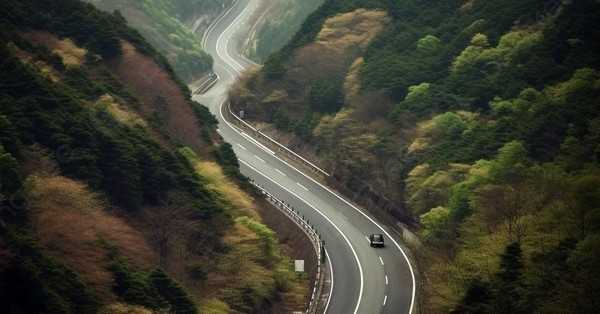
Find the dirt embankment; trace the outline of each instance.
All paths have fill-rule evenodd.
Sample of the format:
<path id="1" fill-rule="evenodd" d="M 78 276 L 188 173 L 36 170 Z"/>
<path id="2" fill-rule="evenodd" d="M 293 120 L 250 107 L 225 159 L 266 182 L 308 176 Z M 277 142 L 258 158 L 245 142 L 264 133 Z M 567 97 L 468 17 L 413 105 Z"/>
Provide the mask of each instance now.
<path id="1" fill-rule="evenodd" d="M 259 212 L 264 223 L 276 232 L 277 238 L 280 244 L 287 249 L 286 254 L 291 258 L 297 260 L 304 260 L 305 270 L 309 277 L 311 282 L 314 282 L 317 270 L 317 255 L 313 244 L 305 232 L 280 210 L 265 200 L 263 204 L 261 204 Z"/>

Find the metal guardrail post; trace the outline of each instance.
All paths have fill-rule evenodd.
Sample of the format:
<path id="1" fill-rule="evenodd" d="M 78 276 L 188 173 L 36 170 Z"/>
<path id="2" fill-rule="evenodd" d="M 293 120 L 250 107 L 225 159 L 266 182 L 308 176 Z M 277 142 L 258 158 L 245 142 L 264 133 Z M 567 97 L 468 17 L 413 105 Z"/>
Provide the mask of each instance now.
<path id="1" fill-rule="evenodd" d="M 231 104 L 229 101 L 227 104 L 229 114 L 247 128 L 254 132 L 260 139 L 261 136 L 265 138 L 267 142 L 268 142 L 276 146 L 285 153 L 299 161 L 303 163 L 315 172 L 319 173 L 328 177 L 331 175 L 320 168 L 285 146 L 253 127 L 242 119 L 233 113 L 231 109 Z"/>
<path id="2" fill-rule="evenodd" d="M 322 269 L 325 263 L 325 251 L 324 249 L 325 243 L 317 232 L 315 228 L 308 223 L 304 218 L 289 205 L 278 199 L 252 180 L 251 182 L 253 185 L 260 189 L 263 194 L 283 212 L 289 218 L 302 228 L 312 242 L 316 252 L 317 258 L 317 271 L 308 309 L 304 313 L 309 314 L 316 313 L 318 308 L 319 296 L 321 292 L 323 282 L 322 273 L 323 275 Z"/>

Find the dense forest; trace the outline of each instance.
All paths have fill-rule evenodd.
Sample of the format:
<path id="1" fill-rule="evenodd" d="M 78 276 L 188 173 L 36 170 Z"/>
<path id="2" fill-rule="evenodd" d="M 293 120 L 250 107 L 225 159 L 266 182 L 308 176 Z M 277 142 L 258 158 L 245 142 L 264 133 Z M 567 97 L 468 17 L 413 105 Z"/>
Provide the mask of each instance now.
<path id="1" fill-rule="evenodd" d="M 483 1 L 430 1 L 326 0 L 320 8 L 308 16 L 301 28 L 283 48 L 270 56 L 261 68 L 249 71 L 235 83 L 229 94 L 235 112 L 242 109 L 250 122 L 275 125 L 282 139 L 297 138 L 289 142 L 297 151 L 311 153 L 333 174 L 337 185 L 356 185 L 357 180 L 396 203 L 398 211 L 390 213 L 417 232 L 423 244 L 413 249 L 421 276 L 420 310 L 426 313 L 590 313 L 598 312 L 600 252 L 600 21 L 600 4 L 593 0 L 551 1 Z"/>
<path id="2" fill-rule="evenodd" d="M 117 11 L 126 18 L 128 23 L 138 30 L 159 52 L 167 58 L 177 76 L 186 82 L 191 82 L 208 73 L 212 70 L 212 57 L 202 50 L 201 43 L 201 35 L 211 21 L 219 14 L 222 6 L 229 1 L 223 0 L 155 0 L 133 1 L 98 0 L 84 0 L 103 10 L 110 12 Z"/>
<path id="3" fill-rule="evenodd" d="M 254 45 L 251 43 L 249 48 L 246 52 L 250 57 L 259 61 L 266 60 L 269 55 L 278 50 L 287 42 L 300 27 L 302 23 L 309 13 L 313 11 L 325 1 L 323 0 L 279 0 L 275 1 L 271 0 L 266 2 L 264 9 L 263 18 L 259 19 L 256 26 L 257 32 Z"/>
<path id="4" fill-rule="evenodd" d="M 279 250 L 273 231 L 261 223 L 258 208 L 264 205 L 245 177 L 239 173 L 237 160 L 230 145 L 223 142 L 216 132 L 216 120 L 205 107 L 192 101 L 186 85 L 179 81 L 167 60 L 128 24 L 120 12 L 106 13 L 89 4 L 74 0 L 6 0 L 0 4 L 0 195 L 0 313 L 129 313 L 133 312 L 214 313 L 244 313 L 266 310 L 278 302 L 283 310 L 304 308 L 308 293 L 307 279 L 295 274 L 292 260 Z"/>

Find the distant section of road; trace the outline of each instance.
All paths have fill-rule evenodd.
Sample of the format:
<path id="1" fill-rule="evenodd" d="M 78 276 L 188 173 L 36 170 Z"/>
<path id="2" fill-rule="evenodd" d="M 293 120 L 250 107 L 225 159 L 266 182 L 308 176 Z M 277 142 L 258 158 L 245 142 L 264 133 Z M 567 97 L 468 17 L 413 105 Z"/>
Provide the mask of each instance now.
<path id="1" fill-rule="evenodd" d="M 330 190 L 278 158 L 277 154 L 254 141 L 231 125 L 222 117 L 220 108 L 226 100 L 226 89 L 243 70 L 252 63 L 238 54 L 238 50 L 251 26 L 246 24 L 248 18 L 258 6 L 260 0 L 235 1 L 228 10 L 212 23 L 203 41 L 205 51 L 214 57 L 214 71 L 219 80 L 209 91 L 201 95 L 193 95 L 195 100 L 207 106 L 219 121 L 219 130 L 224 139 L 231 143 L 240 161 L 241 172 L 253 179 L 277 198 L 288 202 L 291 206 L 300 211 L 321 234 L 325 242 L 333 279 L 331 283 L 330 299 L 325 313 L 412 313 L 415 302 L 415 277 L 407 257 L 398 243 L 397 238 L 350 203 L 338 196 Z M 385 235 L 386 247 L 377 249 L 370 247 L 368 236 L 372 233 L 380 233 Z"/>

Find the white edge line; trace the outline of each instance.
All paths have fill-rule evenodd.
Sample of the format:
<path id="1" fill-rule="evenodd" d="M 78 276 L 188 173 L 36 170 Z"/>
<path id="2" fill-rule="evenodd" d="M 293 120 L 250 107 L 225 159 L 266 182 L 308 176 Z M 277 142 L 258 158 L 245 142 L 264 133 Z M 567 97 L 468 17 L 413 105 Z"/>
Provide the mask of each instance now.
<path id="1" fill-rule="evenodd" d="M 305 190 L 308 191 L 308 188 L 307 188 L 301 184 L 297 182 L 296 182 L 298 186 L 299 186 Z"/>
<path id="2" fill-rule="evenodd" d="M 219 56 L 225 61 L 226 61 L 227 63 L 226 58 L 222 57 L 218 49 L 219 47 L 219 43 L 224 34 L 232 27 L 249 7 L 247 4 L 244 9 L 230 24 L 221 34 L 217 39 L 216 46 L 216 51 Z M 224 53 L 232 62 L 243 70 L 245 66 L 243 66 L 230 56 L 227 51 L 227 41 L 225 44 L 225 49 Z M 236 3 L 232 5 L 231 9 L 228 12 L 236 5 L 240 1 L 236 1 Z M 238 74 L 241 74 L 241 71 L 234 69 Z"/>
<path id="3" fill-rule="evenodd" d="M 264 150 L 268 153 L 272 155 L 275 155 L 275 152 L 269 149 L 265 146 L 257 141 L 253 138 L 247 134 L 243 132 L 241 132 L 241 134 L 252 142 L 256 145 L 263 149 Z"/>
<path id="4" fill-rule="evenodd" d="M 410 309 L 408 314 L 412 313 L 414 306 L 416 290 L 416 282 L 414 273 L 412 266 L 408 257 L 404 251 L 396 241 L 391 237 L 389 233 L 370 217 L 353 205 L 329 189 L 302 172 L 283 160 L 280 159 L 280 161 L 315 183 L 360 213 L 384 232 L 401 252 L 408 265 L 411 274 L 412 284 L 412 292 Z M 356 313 L 362 297 L 363 285 L 363 278 L 362 269 L 360 266 L 360 262 L 357 257 L 356 253 L 351 245 L 350 246 L 359 265 L 359 269 L 361 273 L 361 288 L 358 302 L 354 313 Z M 225 101 L 219 106 L 219 113 L 223 118 L 223 121 L 234 130 L 239 133 L 236 129 L 232 127 L 230 123 L 223 117 L 221 107 Z M 321 212 L 308 203 L 307 204 L 312 207 L 335 227 L 341 234 L 341 231 Z M 218 49 L 218 43 L 221 39 L 221 35 L 217 40 L 217 54 L 219 54 Z M 237 0 L 227 12 L 228 13 L 237 4 Z M 287 189 L 269 178 L 269 180 L 287 190 Z M 342 234 L 346 241 L 350 244 L 347 238 Z M 235 61 L 234 61 L 238 66 L 242 66 Z M 224 17 L 225 13 L 221 18 L 222 19 Z M 294 193 L 288 190 L 289 193 Z M 224 52 L 228 55 L 227 51 Z M 248 8 L 247 6 L 244 11 Z M 246 163 L 246 165 L 251 166 Z M 240 72 L 236 70 L 236 72 Z"/>
<path id="5" fill-rule="evenodd" d="M 334 279 L 332 263 L 331 262 L 326 248 L 325 250 L 326 256 L 329 261 L 328 265 L 329 265 L 330 272 L 331 276 L 331 281 L 329 295 L 327 299 L 327 302 L 324 310 L 323 313 L 327 313 L 327 311 L 329 307 L 331 299 L 331 296 L 333 292 L 334 283 Z"/>
<path id="6" fill-rule="evenodd" d="M 408 266 L 411 275 L 412 285 L 411 298 L 411 302 L 408 314 L 412 313 L 414 308 L 416 293 L 416 280 L 413 268 L 409 259 L 407 255 L 401 247 L 393 237 L 379 224 L 374 220 L 359 209 L 346 200 L 335 193 L 327 187 L 323 185 L 304 173 L 280 158 L 278 158 L 281 162 L 285 164 L 289 167 L 305 177 L 309 180 L 318 185 L 354 209 L 361 214 L 375 225 L 382 230 L 382 231 L 394 244 L 402 254 Z M 225 122 L 231 127 L 231 125 L 228 121 L 224 119 L 221 109 L 219 111 Z M 361 284 L 361 297 L 362 295 L 362 282 Z M 221 103 L 221 107 L 226 101 L 226 100 Z M 358 309 L 358 305 L 355 312 L 355 314 Z"/>
<path id="7" fill-rule="evenodd" d="M 382 230 L 382 231 L 394 244 L 402 254 L 408 266 L 411 275 L 412 285 L 411 298 L 411 302 L 408 314 L 412 313 L 414 308 L 416 293 L 416 280 L 413 268 L 409 259 L 407 255 L 401 247 L 397 242 L 383 227 L 362 211 L 343 198 L 338 195 L 328 188 L 288 163 L 281 159 L 277 158 L 282 162 L 292 169 L 293 169 L 305 177 L 309 180 L 318 185 L 354 209 L 361 214 L 375 225 Z M 230 123 L 223 117 L 221 109 L 218 109 L 225 122 L 231 127 Z M 361 297 L 362 295 L 362 282 L 361 284 Z M 220 105 L 222 106 L 226 101 L 226 100 Z M 358 305 L 355 312 L 355 314 L 358 309 Z"/>
<path id="8" fill-rule="evenodd" d="M 233 8 L 237 4 L 237 0 L 235 3 L 214 22 L 209 25 L 209 31 L 206 32 L 202 41 L 202 46 L 205 47 L 205 40 L 208 36 L 209 32 L 212 32 L 215 27 Z M 329 307 L 331 300 L 331 296 L 333 292 L 334 284 L 333 267 L 331 262 L 328 262 L 329 266 L 331 275 L 331 281 L 329 294 L 325 308 L 323 313 L 326 313 Z M 237 132 L 237 130 L 231 126 L 231 124 L 223 117 L 221 108 L 224 102 L 222 102 L 218 109 L 223 121 L 232 129 Z M 363 286 L 362 270 L 359 262 L 359 268 L 361 272 L 361 296 L 362 294 L 362 284 Z M 325 253 L 328 260 L 330 261 L 329 254 L 326 248 Z M 225 71 L 231 74 L 228 69 L 223 67 Z M 216 46 L 217 55 L 218 53 L 218 43 Z M 221 39 L 217 38 L 217 43 Z M 293 167 L 292 168 L 299 172 L 298 170 Z M 286 165 L 290 166 L 290 165 L 284 162 Z M 219 129 L 218 131 L 220 134 L 221 132 Z M 358 304 L 356 308 L 358 310 Z M 322 215 L 324 214 L 318 212 Z"/>
<path id="9" fill-rule="evenodd" d="M 361 302 L 364 288 L 364 276 L 361 263 L 355 250 L 348 238 L 346 236 L 332 220 L 330 219 L 317 208 L 301 197 L 292 191 L 288 189 L 284 186 L 278 183 L 266 175 L 250 165 L 244 161 L 240 159 L 239 161 L 247 166 L 270 181 L 305 203 L 314 210 L 318 213 L 326 220 L 339 232 L 346 242 L 350 248 L 353 254 L 359 270 L 360 276 L 360 286 L 359 295 L 354 312 L 356 314 L 358 311 L 359 306 Z"/>

